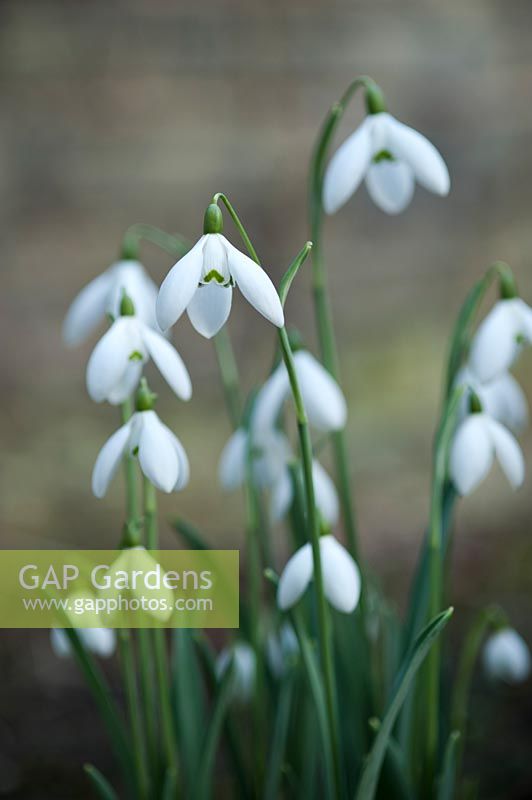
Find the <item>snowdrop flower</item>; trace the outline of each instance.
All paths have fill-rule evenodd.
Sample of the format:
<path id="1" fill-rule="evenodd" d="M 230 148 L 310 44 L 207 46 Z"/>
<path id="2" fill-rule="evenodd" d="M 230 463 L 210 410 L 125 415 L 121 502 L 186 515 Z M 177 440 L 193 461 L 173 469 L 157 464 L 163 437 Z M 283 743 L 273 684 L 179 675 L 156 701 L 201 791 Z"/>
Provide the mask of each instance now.
<path id="1" fill-rule="evenodd" d="M 286 672 L 290 665 L 297 657 L 299 653 L 299 644 L 293 628 L 289 623 L 285 622 L 278 631 L 270 633 L 267 638 L 266 645 L 266 652 L 269 665 L 272 672 L 277 678 L 281 678 Z"/>
<path id="2" fill-rule="evenodd" d="M 451 445 L 449 467 L 450 476 L 458 492 L 462 495 L 469 495 L 486 478 L 496 456 L 512 487 L 516 489 L 523 483 L 525 474 L 524 460 L 520 447 L 513 435 L 502 425 L 480 410 L 469 415 L 457 428 Z"/>
<path id="3" fill-rule="evenodd" d="M 481 382 L 488 382 L 511 367 L 524 345 L 532 342 L 532 309 L 520 297 L 509 297 L 498 301 L 479 326 L 472 343 L 469 358 L 469 363 L 472 370 Z"/>
<path id="4" fill-rule="evenodd" d="M 455 382 L 455 386 L 469 388 L 477 395 L 483 408 L 486 413 L 516 434 L 525 429 L 528 423 L 528 404 L 523 391 L 516 379 L 509 372 L 502 373 L 487 383 L 481 383 L 467 364 L 458 372 Z M 462 397 L 462 417 L 467 416 L 469 399 L 467 390 Z"/>
<path id="5" fill-rule="evenodd" d="M 223 649 L 218 656 L 216 664 L 216 672 L 219 680 L 221 680 L 232 662 L 234 671 L 233 678 L 233 698 L 245 703 L 252 697 L 255 685 L 256 677 L 256 662 L 254 650 L 250 645 L 242 642 L 238 642 L 228 647 Z"/>
<path id="6" fill-rule="evenodd" d="M 251 259 L 238 250 L 222 235 L 223 223 L 221 210 L 213 204 L 208 207 L 205 215 L 204 234 L 186 255 L 173 266 L 160 288 L 156 306 L 157 319 L 161 328 L 165 330 L 174 324 L 186 309 L 191 323 L 198 332 L 207 338 L 212 338 L 222 327 L 230 314 L 233 286 L 237 286 L 251 305 L 276 326 L 282 327 L 284 323 L 284 314 L 278 294 L 266 272 Z"/>
<path id="7" fill-rule="evenodd" d="M 346 613 L 351 613 L 357 606 L 361 589 L 360 573 L 354 560 L 345 548 L 330 534 L 320 537 L 320 549 L 324 591 L 326 597 L 337 610 Z M 295 605 L 308 587 L 313 575 L 313 558 L 311 544 L 307 543 L 289 559 L 280 578 L 277 595 L 277 602 L 280 610 L 287 610 Z"/>
<path id="8" fill-rule="evenodd" d="M 525 681 L 530 674 L 531 662 L 530 652 L 527 645 L 521 636 L 514 629 L 506 628 L 499 631 L 489 638 L 483 650 L 483 663 L 485 671 L 490 678 L 501 680 L 511 685 Z"/>
<path id="9" fill-rule="evenodd" d="M 189 400 L 192 393 L 191 381 L 187 370 L 179 354 L 161 333 L 152 329 L 135 314 L 135 309 L 130 297 L 124 293 L 120 308 L 121 315 L 113 323 L 94 349 L 88 363 L 86 377 L 87 389 L 92 399 L 97 402 L 107 401 L 113 404 L 123 403 L 137 387 L 142 373 L 143 366 L 151 357 L 163 376 L 177 396 L 184 400 Z"/>
<path id="10" fill-rule="evenodd" d="M 449 193 L 450 181 L 448 170 L 439 152 L 423 135 L 400 122 L 387 112 L 383 97 L 378 87 L 372 86 L 367 92 L 368 114 L 358 129 L 347 138 L 333 156 L 325 172 L 323 192 L 323 202 L 325 211 L 330 214 L 335 213 L 354 193 L 363 179 L 374 203 L 387 214 L 397 214 L 408 206 L 412 198 L 416 181 L 433 193 L 444 196 Z"/>
<path id="11" fill-rule="evenodd" d="M 158 288 L 148 275 L 141 263 L 135 260 L 121 260 L 113 265 L 83 288 L 71 304 L 63 324 L 63 337 L 68 346 L 74 346 L 84 341 L 103 319 L 109 314 L 114 318 L 118 316 L 123 292 L 133 299 L 138 317 L 150 327 L 157 328 L 155 316 L 155 306 Z"/>
<path id="12" fill-rule="evenodd" d="M 94 628 L 81 628 L 77 629 L 78 635 L 87 649 L 97 655 L 103 658 L 107 658 L 113 655 L 116 645 L 116 639 L 114 630 L 106 628 L 96 627 Z M 50 639 L 52 648 L 56 656 L 63 658 L 72 656 L 72 649 L 68 638 L 63 629 L 56 628 L 51 630 Z"/>
<path id="13" fill-rule="evenodd" d="M 187 484 L 189 477 L 189 466 L 187 456 L 181 443 L 169 428 L 162 423 L 153 408 L 154 397 L 149 390 L 143 378 L 137 397 L 137 412 L 106 441 L 97 458 L 92 475 L 92 490 L 96 497 L 100 498 L 104 496 L 126 453 L 138 457 L 141 470 L 156 488 L 167 493 L 180 490 Z"/>
<path id="14" fill-rule="evenodd" d="M 283 518 L 291 508 L 293 497 L 293 482 L 291 473 L 289 468 L 294 459 L 287 437 L 279 431 L 269 428 L 253 431 L 251 436 L 241 427 L 230 437 L 222 452 L 219 465 L 219 480 L 225 490 L 234 490 L 245 483 L 248 452 L 251 456 L 251 467 L 253 479 L 258 487 L 271 490 L 270 513 L 272 521 L 276 522 Z M 339 512 L 339 501 L 333 481 L 317 460 L 313 460 L 313 479 L 317 506 L 324 521 L 330 526 L 334 526 L 338 520 Z"/>
<path id="15" fill-rule="evenodd" d="M 295 367 L 304 405 L 311 425 L 323 432 L 339 430 L 345 426 L 347 415 L 347 408 L 345 398 L 338 384 L 330 374 L 308 351 L 300 350 L 294 353 Z M 262 387 L 255 400 L 251 423 L 254 430 L 269 429 L 273 428 L 286 398 L 291 394 L 289 379 L 285 365 L 282 361 Z"/>

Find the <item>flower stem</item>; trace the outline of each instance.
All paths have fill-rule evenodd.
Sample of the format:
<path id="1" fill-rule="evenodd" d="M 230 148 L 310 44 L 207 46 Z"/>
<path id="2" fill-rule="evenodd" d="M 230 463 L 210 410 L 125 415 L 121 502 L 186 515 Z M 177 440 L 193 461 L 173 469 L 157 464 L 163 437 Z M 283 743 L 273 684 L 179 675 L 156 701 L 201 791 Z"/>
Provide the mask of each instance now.
<path id="1" fill-rule="evenodd" d="M 159 700 L 166 765 L 170 770 L 176 767 L 177 747 L 171 708 L 170 679 L 169 675 L 164 631 L 156 627 L 153 631 L 155 668 Z M 145 477 L 143 484 L 144 492 L 144 524 L 147 549 L 152 550 L 157 549 L 158 545 L 157 514 L 157 503 L 155 486 Z"/>
<path id="2" fill-rule="evenodd" d="M 332 138 L 347 106 L 357 90 L 366 87 L 372 82 L 370 78 L 362 76 L 352 82 L 340 100 L 332 106 L 319 134 L 310 168 L 309 199 L 309 211 L 311 238 L 313 242 L 312 273 L 313 294 L 319 344 L 324 365 L 335 379 L 339 380 L 339 370 L 337 350 L 328 289 L 325 263 L 323 255 L 322 236 L 324 214 L 322 200 L 325 166 Z M 358 536 L 354 506 L 351 489 L 346 442 L 344 431 L 338 431 L 331 434 L 332 445 L 347 542 L 352 556 L 359 562 Z"/>
<path id="3" fill-rule="evenodd" d="M 287 371 L 295 405 L 302 460 L 307 509 L 307 518 L 313 557 L 313 575 L 317 601 L 320 654 L 325 692 L 329 731 L 333 761 L 334 784 L 336 797 L 340 797 L 342 784 L 338 735 L 338 725 L 336 707 L 336 694 L 334 669 L 331 645 L 330 620 L 324 591 L 321 560 L 319 519 L 316 508 L 312 469 L 312 448 L 307 418 L 299 385 L 292 352 L 286 330 L 283 326 L 279 333 L 282 355 Z"/>
<path id="4" fill-rule="evenodd" d="M 217 358 L 228 412 L 233 429 L 237 429 L 240 423 L 242 407 L 241 402 L 238 369 L 231 342 L 226 326 L 225 325 L 214 338 L 215 351 Z"/>
<path id="5" fill-rule="evenodd" d="M 133 650 L 130 631 L 126 629 L 119 629 L 118 634 L 118 641 L 130 722 L 135 758 L 135 765 L 137 776 L 137 787 L 140 800 L 145 800 L 149 795 L 149 785 L 145 745 L 143 735 L 138 691 Z"/>

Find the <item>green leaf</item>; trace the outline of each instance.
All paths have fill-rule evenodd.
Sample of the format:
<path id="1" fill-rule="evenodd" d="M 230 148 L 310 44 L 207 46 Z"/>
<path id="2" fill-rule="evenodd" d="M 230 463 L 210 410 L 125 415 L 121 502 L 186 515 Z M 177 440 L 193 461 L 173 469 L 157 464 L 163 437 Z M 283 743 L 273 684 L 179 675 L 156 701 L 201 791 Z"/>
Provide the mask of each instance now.
<path id="1" fill-rule="evenodd" d="M 90 764 L 85 764 L 83 768 L 96 792 L 97 796 L 102 800 L 118 800 L 118 796 L 117 794 L 111 785 L 99 770 L 94 766 Z"/>
<path id="2" fill-rule="evenodd" d="M 172 670 L 173 678 L 172 682 L 176 727 L 178 733 L 179 751 L 182 755 L 181 762 L 183 766 L 188 793 L 192 794 L 199 765 L 205 722 L 205 699 L 200 679 L 200 671 L 191 631 L 187 629 L 175 629 L 172 635 Z"/>
<path id="3" fill-rule="evenodd" d="M 177 782 L 177 771 L 175 767 L 168 767 L 165 773 L 164 781 L 161 796 L 161 800 L 175 800 L 176 796 Z"/>
<path id="4" fill-rule="evenodd" d="M 437 800 L 453 800 L 455 792 L 456 776 L 459 750 L 460 732 L 454 730 L 450 735 L 446 746 L 443 764 L 442 772 L 438 782 Z"/>
<path id="5" fill-rule="evenodd" d="M 286 742 L 294 690 L 294 676 L 290 674 L 285 679 L 280 690 L 272 736 L 272 741 L 264 795 L 265 800 L 277 800 L 280 796 L 281 775 L 285 753 Z"/>
<path id="6" fill-rule="evenodd" d="M 208 544 L 203 539 L 198 530 L 192 525 L 183 519 L 178 517 L 172 524 L 172 526 L 177 533 L 185 540 L 186 544 L 190 546 L 191 549 L 198 550 L 205 550 L 210 549 Z"/>
<path id="7" fill-rule="evenodd" d="M 232 659 L 224 674 L 218 688 L 202 752 L 197 780 L 197 797 L 201 800 L 206 800 L 210 795 L 213 768 L 215 763 L 215 759 L 225 717 L 231 700 L 234 687 L 234 663 Z"/>
<path id="8" fill-rule="evenodd" d="M 282 304 L 284 307 L 290 287 L 293 281 L 296 276 L 298 271 L 308 256 L 312 248 L 312 242 L 306 242 L 304 246 L 292 261 L 286 271 L 281 281 L 279 289 L 279 296 Z"/>
<path id="9" fill-rule="evenodd" d="M 423 630 L 408 653 L 396 680 L 395 688 L 387 710 L 374 743 L 366 761 L 356 795 L 356 800 L 373 800 L 377 786 L 380 772 L 388 747 L 389 741 L 397 716 L 406 697 L 412 681 L 434 642 L 445 626 L 453 613 L 454 609 L 450 608 L 435 617 Z"/>

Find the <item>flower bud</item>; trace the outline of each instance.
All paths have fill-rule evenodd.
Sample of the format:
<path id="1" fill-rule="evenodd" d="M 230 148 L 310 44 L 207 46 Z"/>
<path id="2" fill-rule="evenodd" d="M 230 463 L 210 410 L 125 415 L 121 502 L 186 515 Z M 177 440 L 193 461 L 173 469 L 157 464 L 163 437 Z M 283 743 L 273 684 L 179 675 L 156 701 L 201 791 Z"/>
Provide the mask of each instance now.
<path id="1" fill-rule="evenodd" d="M 500 680 L 510 684 L 516 684 L 524 681 L 529 677 L 531 664 L 530 652 L 526 643 L 520 635 L 513 629 L 507 627 L 501 629 L 489 638 L 484 648 L 483 655 L 483 664 L 486 672 L 490 678 Z"/>
<path id="2" fill-rule="evenodd" d="M 204 217 L 204 234 L 218 234 L 223 232 L 223 216 L 221 211 L 217 204 L 211 203 L 206 209 Z"/>

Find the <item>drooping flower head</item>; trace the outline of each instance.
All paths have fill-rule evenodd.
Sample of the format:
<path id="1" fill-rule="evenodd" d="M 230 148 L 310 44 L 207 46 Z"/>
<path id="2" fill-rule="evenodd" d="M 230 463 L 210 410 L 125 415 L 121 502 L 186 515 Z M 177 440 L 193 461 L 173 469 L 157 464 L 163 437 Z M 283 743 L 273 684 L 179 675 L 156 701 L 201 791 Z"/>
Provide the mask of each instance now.
<path id="1" fill-rule="evenodd" d="M 231 308 L 233 287 L 237 286 L 250 304 L 275 326 L 282 327 L 284 323 L 283 309 L 275 287 L 265 271 L 249 257 L 238 250 L 222 235 L 223 225 L 222 213 L 216 204 L 211 204 L 205 213 L 204 234 L 186 255 L 173 266 L 161 286 L 157 300 L 156 310 L 158 322 L 163 331 L 173 325 L 186 310 L 193 327 L 206 338 L 212 338 L 222 327 L 228 318 Z"/>
<path id="2" fill-rule="evenodd" d="M 239 702 L 247 702 L 252 696 L 255 688 L 256 676 L 256 659 L 254 650 L 250 645 L 244 642 L 237 642 L 223 649 L 219 654 L 216 663 L 216 672 L 219 680 L 221 680 L 230 666 L 233 668 L 233 683 L 232 694 L 234 699 Z"/>
<path id="3" fill-rule="evenodd" d="M 483 665 L 487 675 L 491 678 L 503 681 L 510 684 L 515 684 L 525 681 L 530 674 L 531 666 L 531 658 L 529 649 L 523 638 L 512 628 L 507 627 L 498 631 L 489 638 L 484 647 L 483 654 Z"/>
<path id="4" fill-rule="evenodd" d="M 457 374 L 455 381 L 455 388 L 462 387 L 467 390 L 471 390 L 477 395 L 486 414 L 491 417 L 516 434 L 524 430 L 528 423 L 528 405 L 526 397 L 517 380 L 508 372 L 502 373 L 487 383 L 480 382 L 470 366 L 466 364 Z M 469 414 L 469 398 L 468 391 L 463 391 L 461 415 L 464 419 Z"/>
<path id="5" fill-rule="evenodd" d="M 510 369 L 525 345 L 532 343 L 532 309 L 518 296 L 508 296 L 499 300 L 481 323 L 472 342 L 469 360 L 470 368 L 481 382 L 489 382 Z"/>
<path id="6" fill-rule="evenodd" d="M 221 455 L 219 465 L 219 480 L 225 490 L 233 490 L 243 485 L 246 477 L 248 458 L 253 479 L 258 488 L 270 489 L 270 514 L 272 521 L 276 522 L 283 518 L 291 508 L 294 494 L 293 478 L 289 467 L 295 460 L 287 437 L 281 432 L 272 428 L 260 428 L 256 430 L 252 427 L 250 432 L 240 427 L 228 440 Z M 339 502 L 334 483 L 319 462 L 313 459 L 313 481 L 317 507 L 324 522 L 331 527 L 338 521 L 339 511 Z"/>
<path id="7" fill-rule="evenodd" d="M 330 604 L 342 613 L 351 613 L 356 607 L 360 598 L 361 582 L 358 566 L 346 549 L 331 534 L 320 537 L 320 550 L 324 592 Z M 304 593 L 313 577 L 313 557 L 311 543 L 306 543 L 288 561 L 283 571 L 278 585 L 277 602 L 280 610 L 286 610 L 294 606 Z"/>
<path id="8" fill-rule="evenodd" d="M 523 455 L 518 443 L 513 435 L 502 425 L 483 411 L 479 398 L 474 393 L 471 397 L 471 413 L 459 425 L 454 435 L 450 450 L 449 467 L 450 476 L 458 492 L 462 495 L 469 495 L 487 477 L 496 456 L 513 489 L 519 488 L 524 481 L 525 467 Z"/>
<path id="9" fill-rule="evenodd" d="M 103 658 L 108 658 L 113 655 L 116 645 L 115 630 L 107 628 L 96 627 L 94 628 L 80 628 L 76 630 L 82 642 L 89 651 Z M 71 657 L 72 653 L 72 649 L 68 638 L 63 629 L 55 628 L 50 631 L 50 639 L 52 648 L 56 656 L 63 658 Z"/>
<path id="10" fill-rule="evenodd" d="M 108 314 L 113 318 L 119 317 L 121 303 L 124 291 L 131 298 L 135 306 L 137 316 L 151 328 L 158 329 L 155 316 L 155 307 L 157 295 L 157 287 L 148 275 L 140 262 L 132 259 L 117 261 L 82 289 L 71 304 L 64 321 L 62 330 L 64 341 L 71 347 L 83 342 Z"/>
<path id="11" fill-rule="evenodd" d="M 412 198 L 416 181 L 429 191 L 442 196 L 449 194 L 450 180 L 448 170 L 439 152 L 423 135 L 400 122 L 387 112 L 383 96 L 376 85 L 367 86 L 366 95 L 368 114 L 357 130 L 348 137 L 335 153 L 326 169 L 323 192 L 323 203 L 326 213 L 333 214 L 348 201 L 364 178 L 369 194 L 376 205 L 388 214 L 397 214 L 408 206 Z"/>
<path id="12" fill-rule="evenodd" d="M 137 395 L 136 411 L 127 422 L 114 433 L 103 446 L 97 458 L 92 475 L 92 490 L 96 497 L 100 498 L 104 496 L 126 453 L 138 457 L 140 467 L 145 476 L 162 492 L 180 491 L 187 484 L 189 477 L 189 464 L 184 448 L 179 440 L 168 427 L 163 424 L 153 409 L 155 397 L 148 388 L 143 378 Z"/>
<path id="13" fill-rule="evenodd" d="M 165 379 L 177 396 L 184 400 L 190 399 L 192 392 L 190 377 L 183 361 L 175 349 L 162 334 L 150 327 L 137 316 L 133 300 L 124 292 L 120 306 L 120 314 L 93 350 L 87 366 L 86 381 L 89 394 L 97 403 L 106 400 L 112 404 L 122 404 L 135 390 L 141 378 L 143 367 L 151 357 Z"/>

